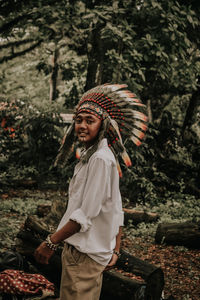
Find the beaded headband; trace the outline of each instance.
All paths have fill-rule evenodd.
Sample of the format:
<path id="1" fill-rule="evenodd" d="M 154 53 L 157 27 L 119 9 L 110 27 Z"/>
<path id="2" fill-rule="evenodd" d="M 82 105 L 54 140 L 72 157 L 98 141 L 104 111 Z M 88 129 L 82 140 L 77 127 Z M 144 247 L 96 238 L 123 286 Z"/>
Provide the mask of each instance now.
<path id="1" fill-rule="evenodd" d="M 117 158 L 120 154 L 127 166 L 131 166 L 131 161 L 127 153 L 123 144 L 123 139 L 129 139 L 138 146 L 140 146 L 145 135 L 145 131 L 147 130 L 147 117 L 144 111 L 146 107 L 141 102 L 134 93 L 124 89 L 128 86 L 124 84 L 104 84 L 91 89 L 83 94 L 76 108 L 74 116 L 81 112 L 85 111 L 93 114 L 103 120 L 104 128 L 100 135 L 100 138 L 106 137 L 108 141 L 109 146 Z M 76 141 L 76 138 L 74 134 L 74 121 L 66 133 L 59 153 L 56 160 L 56 164 L 65 162 L 69 154 L 72 150 L 72 148 Z M 118 164 L 119 172 L 121 172 Z"/>
<path id="2" fill-rule="evenodd" d="M 75 113 L 74 117 L 78 116 L 76 115 L 82 112 L 86 112 L 94 114 L 95 116 L 102 120 L 107 116 L 107 112 L 106 114 L 105 112 L 100 106 L 95 103 L 94 104 L 91 100 L 90 102 L 85 102 L 81 105 L 80 105 L 78 109 Z"/>

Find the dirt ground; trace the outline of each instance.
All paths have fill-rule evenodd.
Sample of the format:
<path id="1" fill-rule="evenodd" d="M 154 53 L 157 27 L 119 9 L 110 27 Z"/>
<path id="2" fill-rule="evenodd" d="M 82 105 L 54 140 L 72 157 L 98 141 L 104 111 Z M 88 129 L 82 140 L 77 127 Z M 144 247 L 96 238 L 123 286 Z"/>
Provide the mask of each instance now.
<path id="1" fill-rule="evenodd" d="M 200 300 L 200 250 L 195 250 L 187 249 L 183 247 L 178 247 L 163 245 L 156 245 L 152 239 L 136 238 L 130 239 L 126 237 L 126 232 L 124 235 L 122 242 L 122 248 L 123 248 L 130 253 L 139 258 L 161 267 L 164 273 L 165 283 L 163 294 L 164 299 L 168 299 L 171 295 L 176 300 Z"/>

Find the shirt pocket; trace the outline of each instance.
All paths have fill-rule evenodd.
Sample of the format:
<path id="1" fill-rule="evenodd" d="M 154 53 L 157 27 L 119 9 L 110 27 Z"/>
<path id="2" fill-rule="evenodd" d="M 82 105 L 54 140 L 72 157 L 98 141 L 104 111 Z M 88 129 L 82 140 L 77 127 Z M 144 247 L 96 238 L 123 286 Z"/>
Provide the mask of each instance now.
<path id="1" fill-rule="evenodd" d="M 70 196 L 75 195 L 81 195 L 83 192 L 85 186 L 86 178 L 86 172 L 85 167 L 82 167 L 73 177 L 70 183 L 69 188 L 69 194 Z"/>

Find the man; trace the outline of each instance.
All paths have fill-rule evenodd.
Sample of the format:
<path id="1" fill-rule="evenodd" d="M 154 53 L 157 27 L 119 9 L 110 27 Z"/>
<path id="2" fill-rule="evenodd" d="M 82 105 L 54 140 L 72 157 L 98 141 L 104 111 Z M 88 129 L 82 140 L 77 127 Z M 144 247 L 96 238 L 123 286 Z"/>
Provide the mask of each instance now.
<path id="1" fill-rule="evenodd" d="M 61 241 L 65 241 L 62 257 L 62 274 L 60 292 L 60 300 L 98 300 L 100 295 L 103 271 L 113 267 L 119 256 L 123 218 L 122 203 L 119 188 L 119 176 L 121 172 L 116 155 L 121 154 L 127 166 L 132 164 L 125 150 L 120 132 L 127 127 L 132 130 L 124 131 L 135 143 L 139 145 L 146 129 L 146 116 L 141 112 L 133 110 L 132 106 L 143 106 L 133 93 L 119 90 L 126 85 L 101 85 L 87 92 L 83 95 L 75 111 L 74 120 L 65 137 L 55 164 L 66 163 L 70 153 L 77 141 L 85 147 L 81 152 L 80 161 L 76 166 L 69 187 L 69 197 L 68 208 L 61 221 L 56 232 L 51 235 L 36 249 L 35 256 L 40 263 L 47 263 Z"/>

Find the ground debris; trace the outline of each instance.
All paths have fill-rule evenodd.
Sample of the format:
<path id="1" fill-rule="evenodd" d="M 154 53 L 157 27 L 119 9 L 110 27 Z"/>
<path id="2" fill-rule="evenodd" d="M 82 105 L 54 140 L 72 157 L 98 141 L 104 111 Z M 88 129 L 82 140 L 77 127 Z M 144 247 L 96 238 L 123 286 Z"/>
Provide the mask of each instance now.
<path id="1" fill-rule="evenodd" d="M 194 250 L 188 249 L 184 247 L 178 246 L 157 245 L 150 239 L 145 239 L 137 237 L 132 239 L 126 238 L 126 233 L 124 233 L 122 244 L 124 248 L 132 254 L 139 258 L 147 261 L 161 267 L 164 273 L 165 281 L 164 292 L 164 296 L 166 300 L 169 296 L 173 296 L 177 300 L 200 300 L 200 254 L 199 250 Z"/>
<path id="2" fill-rule="evenodd" d="M 199 250 L 192 250 L 179 246 L 156 245 L 152 238 L 140 237 L 135 237 L 129 238 L 129 235 L 126 235 L 126 227 L 124 227 L 124 234 L 122 238 L 122 249 L 139 258 L 162 268 L 165 276 L 164 299 L 168 299 L 172 295 L 175 300 L 200 300 L 200 254 Z M 13 247 L 15 243 L 15 237 L 27 216 L 29 214 L 37 211 L 37 207 L 39 204 L 44 205 L 48 205 L 56 198 L 63 198 L 64 202 L 66 197 L 65 192 L 56 191 L 22 190 L 12 190 L 1 194 L 0 197 L 0 251 L 4 251 Z M 130 273 L 123 271 L 123 275 L 139 281 L 142 279 Z"/>

